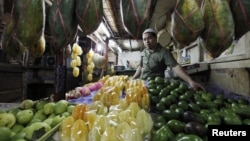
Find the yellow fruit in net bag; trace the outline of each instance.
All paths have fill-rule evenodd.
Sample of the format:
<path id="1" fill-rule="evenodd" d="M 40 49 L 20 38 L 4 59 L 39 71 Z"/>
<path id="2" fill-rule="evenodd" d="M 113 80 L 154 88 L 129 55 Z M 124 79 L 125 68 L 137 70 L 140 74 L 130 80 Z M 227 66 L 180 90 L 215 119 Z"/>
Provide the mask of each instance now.
<path id="1" fill-rule="evenodd" d="M 71 53 L 71 58 L 74 59 L 76 59 L 78 55 L 74 52 Z"/>
<path id="2" fill-rule="evenodd" d="M 77 66 L 77 62 L 74 58 L 72 61 L 71 59 L 71 68 L 75 68 Z"/>
<path id="3" fill-rule="evenodd" d="M 87 58 L 88 65 L 89 64 L 92 62 L 93 62 L 93 58 Z"/>
<path id="4" fill-rule="evenodd" d="M 89 81 L 92 81 L 93 79 L 93 75 L 89 73 L 87 77 Z"/>
<path id="5" fill-rule="evenodd" d="M 73 52 L 76 53 L 77 53 L 78 44 L 76 43 L 74 43 L 72 49 Z"/>
<path id="6" fill-rule="evenodd" d="M 76 58 L 76 65 L 79 66 L 81 65 L 81 59 L 78 55 Z"/>
<path id="7" fill-rule="evenodd" d="M 93 55 L 94 53 L 91 49 L 87 54 L 87 58 L 93 58 Z"/>
<path id="8" fill-rule="evenodd" d="M 78 67 L 74 67 L 73 70 L 73 75 L 74 77 L 78 77 L 79 75 L 79 68 Z"/>
<path id="9" fill-rule="evenodd" d="M 87 70 L 89 73 L 93 71 L 93 69 L 91 65 L 87 65 Z"/>
<path id="10" fill-rule="evenodd" d="M 95 65 L 92 61 L 90 64 L 92 68 L 95 68 Z"/>
<path id="11" fill-rule="evenodd" d="M 76 51 L 78 55 L 82 55 L 82 51 L 83 53 L 81 46 L 80 48 L 79 44 Z"/>

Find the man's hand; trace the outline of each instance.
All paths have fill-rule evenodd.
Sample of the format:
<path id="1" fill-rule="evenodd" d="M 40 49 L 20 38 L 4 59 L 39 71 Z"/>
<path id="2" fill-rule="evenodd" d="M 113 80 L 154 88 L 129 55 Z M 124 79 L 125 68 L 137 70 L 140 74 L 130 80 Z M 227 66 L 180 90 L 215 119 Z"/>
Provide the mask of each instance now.
<path id="1" fill-rule="evenodd" d="M 201 84 L 194 81 L 190 81 L 192 82 L 189 82 L 189 84 L 191 87 L 191 88 L 195 90 L 195 91 L 200 90 L 206 91 L 205 86 L 204 88 Z"/>

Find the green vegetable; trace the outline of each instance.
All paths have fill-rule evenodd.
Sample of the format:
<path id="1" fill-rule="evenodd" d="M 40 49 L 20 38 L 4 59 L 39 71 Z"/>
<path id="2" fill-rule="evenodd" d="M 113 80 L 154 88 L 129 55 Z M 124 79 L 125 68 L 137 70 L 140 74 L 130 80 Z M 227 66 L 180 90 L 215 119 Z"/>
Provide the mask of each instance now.
<path id="1" fill-rule="evenodd" d="M 156 134 L 153 134 L 152 140 L 155 141 L 172 141 L 174 139 L 174 135 L 173 133 L 167 125 L 165 125 L 163 126 L 154 133 Z"/>
<path id="2" fill-rule="evenodd" d="M 168 127 L 172 130 L 170 131 L 173 131 L 175 133 L 177 133 L 184 132 L 185 124 L 184 122 L 174 119 L 170 120 L 167 122 Z"/>
<path id="3" fill-rule="evenodd" d="M 243 122 L 244 125 L 250 125 L 250 119 L 244 119 Z"/>
<path id="4" fill-rule="evenodd" d="M 210 114 L 210 116 L 209 114 L 207 118 L 208 122 L 213 123 L 221 124 L 221 119 L 219 115 L 217 114 Z"/>
<path id="5" fill-rule="evenodd" d="M 248 118 L 250 118 L 250 106 L 245 106 L 247 107 L 240 106 L 242 107 L 236 109 L 238 110 L 234 112 L 238 114 L 241 116 Z"/>
<path id="6" fill-rule="evenodd" d="M 225 124 L 230 125 L 242 125 L 242 121 L 240 116 L 234 113 L 230 114 L 228 114 L 223 117 L 223 120 Z"/>
<path id="7" fill-rule="evenodd" d="M 183 136 L 176 141 L 203 141 L 200 137 L 196 135 L 190 134 L 191 135 L 187 135 Z"/>

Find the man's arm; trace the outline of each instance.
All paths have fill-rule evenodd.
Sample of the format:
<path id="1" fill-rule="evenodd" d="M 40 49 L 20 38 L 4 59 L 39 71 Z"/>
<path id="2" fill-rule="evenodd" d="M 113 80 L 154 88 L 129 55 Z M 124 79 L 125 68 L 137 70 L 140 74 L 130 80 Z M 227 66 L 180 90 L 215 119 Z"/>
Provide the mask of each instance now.
<path id="1" fill-rule="evenodd" d="M 176 66 L 172 68 L 176 75 L 188 83 L 194 90 L 198 90 L 198 88 L 203 89 L 201 90 L 205 91 L 205 88 L 200 84 L 194 81 L 186 72 L 182 67 L 183 66 L 177 65 Z"/>
<path id="2" fill-rule="evenodd" d="M 133 79 L 135 79 L 139 77 L 141 73 L 141 66 L 139 65 L 134 75 L 133 74 Z"/>

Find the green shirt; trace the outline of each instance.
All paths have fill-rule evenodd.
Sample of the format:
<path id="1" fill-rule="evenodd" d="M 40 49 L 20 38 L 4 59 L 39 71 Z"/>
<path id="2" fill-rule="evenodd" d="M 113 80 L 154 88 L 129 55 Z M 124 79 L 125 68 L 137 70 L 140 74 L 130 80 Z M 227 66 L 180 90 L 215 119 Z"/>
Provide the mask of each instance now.
<path id="1" fill-rule="evenodd" d="M 178 64 L 177 62 L 170 51 L 166 48 L 163 47 L 159 44 L 157 44 L 157 46 L 155 50 L 153 52 L 146 48 L 142 51 L 141 56 L 141 64 L 140 64 L 142 68 L 141 70 L 141 74 L 140 78 L 144 80 L 146 80 L 147 77 L 152 76 L 159 76 L 164 77 L 165 75 L 165 70 L 169 67 L 171 68 L 177 65 Z"/>

